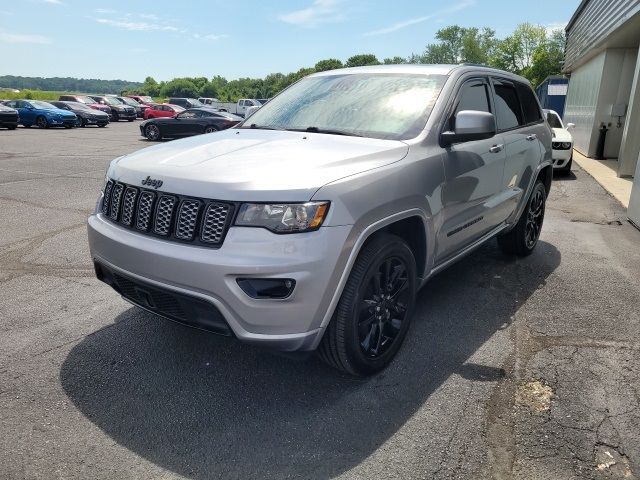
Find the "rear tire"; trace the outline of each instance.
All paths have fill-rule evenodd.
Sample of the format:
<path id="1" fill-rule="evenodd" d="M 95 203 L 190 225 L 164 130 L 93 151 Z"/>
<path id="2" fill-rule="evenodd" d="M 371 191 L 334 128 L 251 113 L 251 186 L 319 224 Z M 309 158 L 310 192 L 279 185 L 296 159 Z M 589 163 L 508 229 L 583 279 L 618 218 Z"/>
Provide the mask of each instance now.
<path id="1" fill-rule="evenodd" d="M 370 375 L 383 369 L 390 363 L 399 350 L 409 328 L 416 295 L 416 268 L 415 259 L 409 246 L 399 237 L 388 234 L 379 234 L 365 246 L 356 259 L 335 312 L 324 334 L 317 352 L 321 359 L 334 368 L 353 375 Z"/>
<path id="2" fill-rule="evenodd" d="M 205 127 L 204 132 L 205 134 L 212 133 L 218 131 L 218 128 L 214 127 L 216 126 L 209 126 Z"/>
<path id="3" fill-rule="evenodd" d="M 499 235 L 497 239 L 500 247 L 506 254 L 514 254 L 518 256 L 527 256 L 531 254 L 538 242 L 544 218 L 546 199 L 546 189 L 542 180 L 537 180 L 525 207 L 517 224 L 509 232 Z"/>
<path id="4" fill-rule="evenodd" d="M 16 126 L 9 126 L 8 129 L 10 130 L 14 130 L 18 127 Z"/>
<path id="5" fill-rule="evenodd" d="M 157 141 L 161 140 L 161 134 L 159 129 L 160 128 L 155 125 L 151 124 L 152 125 L 147 125 L 145 128 L 145 136 L 148 140 L 153 141 Z"/>

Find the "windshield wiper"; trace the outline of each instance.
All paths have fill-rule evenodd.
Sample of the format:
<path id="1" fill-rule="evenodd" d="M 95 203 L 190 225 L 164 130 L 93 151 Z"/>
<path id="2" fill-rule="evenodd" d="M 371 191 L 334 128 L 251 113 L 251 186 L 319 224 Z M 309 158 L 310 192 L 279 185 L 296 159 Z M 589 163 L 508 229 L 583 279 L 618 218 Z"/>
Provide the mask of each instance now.
<path id="1" fill-rule="evenodd" d="M 297 131 L 306 132 L 327 134 L 338 135 L 352 136 L 357 137 L 361 137 L 363 136 L 352 132 L 342 130 L 330 129 L 319 128 L 315 126 L 310 126 L 303 129 L 286 129 L 289 131 Z"/>
<path id="2" fill-rule="evenodd" d="M 274 127 L 263 125 L 258 125 L 254 123 L 251 123 L 248 128 L 254 129 L 273 130 L 283 130 L 282 128 Z M 240 128 L 246 128 L 248 127 L 246 127 L 244 126 Z"/>

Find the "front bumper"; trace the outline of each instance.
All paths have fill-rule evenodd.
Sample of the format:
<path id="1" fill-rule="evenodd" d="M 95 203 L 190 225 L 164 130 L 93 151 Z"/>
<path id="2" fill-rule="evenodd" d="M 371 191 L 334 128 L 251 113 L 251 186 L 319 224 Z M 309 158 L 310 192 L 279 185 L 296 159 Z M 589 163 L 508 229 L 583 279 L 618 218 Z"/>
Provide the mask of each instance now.
<path id="1" fill-rule="evenodd" d="M 308 351 L 316 347 L 323 333 L 323 321 L 348 257 L 347 239 L 352 226 L 326 227 L 305 234 L 277 235 L 261 228 L 231 227 L 222 246 L 218 249 L 179 244 L 139 234 L 112 223 L 99 214 L 94 214 L 88 220 L 88 231 L 91 254 L 94 261 L 125 276 L 166 291 L 199 299 L 211 305 L 213 310 L 218 311 L 233 334 L 242 341 L 266 346 L 280 351 Z M 252 299 L 236 283 L 237 278 L 292 278 L 297 286 L 287 299 Z"/>
<path id="2" fill-rule="evenodd" d="M 573 148 L 567 149 L 552 149 L 553 169 L 560 169 L 566 167 L 566 166 L 572 158 Z"/>
<path id="3" fill-rule="evenodd" d="M 60 126 L 73 127 L 77 126 L 77 118 L 65 118 L 61 119 L 51 118 L 47 120 L 50 126 Z"/>

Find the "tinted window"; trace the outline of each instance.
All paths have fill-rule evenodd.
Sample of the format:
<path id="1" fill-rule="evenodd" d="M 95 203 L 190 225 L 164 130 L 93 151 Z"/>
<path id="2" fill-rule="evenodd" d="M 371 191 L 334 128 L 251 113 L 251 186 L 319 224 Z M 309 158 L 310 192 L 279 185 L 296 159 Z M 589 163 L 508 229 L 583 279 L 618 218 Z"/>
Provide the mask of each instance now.
<path id="1" fill-rule="evenodd" d="M 454 115 L 451 119 L 449 128 L 452 129 L 455 127 L 454 119 L 458 112 L 465 110 L 473 110 L 477 111 L 490 112 L 490 109 L 488 95 L 486 84 L 478 80 L 473 80 L 464 84 L 460 92 Z"/>
<path id="2" fill-rule="evenodd" d="M 191 119 L 196 118 L 199 116 L 197 112 L 193 111 L 185 111 L 178 115 L 178 118 L 185 119 Z"/>
<path id="3" fill-rule="evenodd" d="M 539 122 L 542 118 L 538 104 L 533 92 L 529 87 L 523 84 L 517 84 L 517 88 L 524 114 L 524 119 L 526 124 Z"/>
<path id="4" fill-rule="evenodd" d="M 497 120 L 497 125 L 499 130 L 506 130 L 514 128 L 524 124 L 522 117 L 522 112 L 518 96 L 514 85 L 508 82 L 498 80 L 494 80 L 495 98 L 495 104 Z"/>

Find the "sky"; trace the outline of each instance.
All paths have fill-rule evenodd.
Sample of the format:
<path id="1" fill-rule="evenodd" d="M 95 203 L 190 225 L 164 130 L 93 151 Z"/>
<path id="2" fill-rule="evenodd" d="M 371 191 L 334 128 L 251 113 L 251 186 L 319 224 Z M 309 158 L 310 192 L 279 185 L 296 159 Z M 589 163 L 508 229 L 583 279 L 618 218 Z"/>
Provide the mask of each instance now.
<path id="1" fill-rule="evenodd" d="M 435 31 L 445 26 L 455 24 L 467 27 L 492 27 L 499 37 L 507 36 L 518 23 L 528 22 L 552 28 L 564 27 L 579 4 L 579 0 L 506 1 L 502 0 L 395 0 L 391 1 L 369 0 L 123 0 L 102 1 L 85 0 L 0 0 L 0 75 L 53 76 L 141 81 L 149 75 L 159 81 L 184 76 L 223 76 L 230 80 L 241 77 L 261 77 L 274 72 L 288 73 L 326 58 L 337 58 L 343 61 L 357 53 L 373 53 L 380 59 L 422 52 L 426 44 L 434 41 Z"/>

